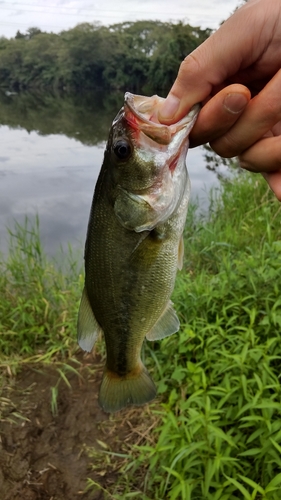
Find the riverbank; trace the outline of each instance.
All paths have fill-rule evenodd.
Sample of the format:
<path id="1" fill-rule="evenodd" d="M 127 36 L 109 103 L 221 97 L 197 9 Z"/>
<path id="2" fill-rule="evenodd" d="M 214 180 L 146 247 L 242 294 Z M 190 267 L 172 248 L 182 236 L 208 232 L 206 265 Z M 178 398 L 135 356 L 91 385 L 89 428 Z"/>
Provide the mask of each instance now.
<path id="1" fill-rule="evenodd" d="M 148 500 L 205 498 L 212 500 L 256 499 L 279 500 L 281 484 L 281 392 L 279 383 L 281 359 L 281 278 L 280 274 L 281 240 L 281 208 L 261 177 L 242 173 L 223 183 L 220 191 L 212 196 L 208 218 L 200 218 L 194 207 L 190 207 L 185 234 L 185 259 L 183 271 L 178 274 L 173 300 L 181 321 L 180 333 L 154 344 L 146 343 L 144 351 L 147 365 L 158 387 L 158 396 L 154 404 L 144 408 L 127 410 L 107 418 L 96 406 L 96 395 L 104 353 L 103 343 L 99 343 L 94 355 L 84 356 L 76 345 L 76 316 L 83 283 L 82 262 L 66 254 L 63 272 L 44 256 L 37 227 L 14 227 L 8 259 L 1 262 L 0 285 L 0 342 L 2 379 L 1 414 L 1 431 L 16 436 L 22 428 L 39 429 L 35 418 L 48 414 L 50 424 L 77 436 L 81 432 L 80 441 L 76 443 L 75 453 L 87 456 L 83 489 L 89 487 L 87 492 L 80 491 L 80 498 L 140 498 Z M 43 485 L 30 487 L 26 496 L 35 490 L 36 498 L 44 498 L 44 492 L 58 499 L 63 498 L 61 491 L 57 498 L 48 481 L 43 481 L 34 459 L 30 466 L 34 481 Z M 30 387 L 49 371 L 51 380 L 45 377 L 44 390 L 38 393 L 39 416 L 31 410 L 37 401 Z M 16 480 L 2 466 L 2 478 L 19 486 L 28 483 L 27 471 Z M 79 417 L 67 421 L 63 404 L 66 399 L 68 413 L 77 403 L 80 409 Z M 20 454 L 20 449 L 7 446 L 7 436 L 1 445 L 2 453 Z M 25 400 L 32 399 L 32 405 L 23 406 L 18 393 L 13 400 L 17 387 L 21 388 Z M 67 499 L 74 499 L 78 493 L 70 488 L 66 478 Z M 4 490 L 1 497 L 10 500 L 17 498 Z M 60 469 L 52 460 L 48 470 Z M 95 435 L 91 442 L 86 440 L 92 431 Z M 31 384 L 25 386 L 23 381 L 29 379 Z M 85 395 L 85 386 L 92 389 Z"/>

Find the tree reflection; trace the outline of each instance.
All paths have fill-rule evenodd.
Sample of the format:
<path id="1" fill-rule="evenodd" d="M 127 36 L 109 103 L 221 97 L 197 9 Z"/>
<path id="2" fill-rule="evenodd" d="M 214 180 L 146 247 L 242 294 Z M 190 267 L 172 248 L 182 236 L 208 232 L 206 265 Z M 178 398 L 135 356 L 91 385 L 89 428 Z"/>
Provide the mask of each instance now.
<path id="1" fill-rule="evenodd" d="M 23 92 L 19 93 L 0 91 L 0 125 L 5 125 L 11 128 L 22 128 L 30 132 L 34 131 L 41 135 L 61 134 L 79 141 L 83 144 L 91 146 L 101 145 L 107 140 L 110 127 L 113 119 L 123 104 L 124 96 L 123 91 L 105 91 L 99 89 L 83 92 L 68 93 L 63 91 L 49 92 Z M 226 178 L 230 168 L 237 168 L 237 159 L 220 158 L 207 143 L 204 147 L 204 156 L 207 169 L 214 172 L 219 179 Z"/>
<path id="2" fill-rule="evenodd" d="M 97 145 L 107 140 L 109 129 L 113 119 L 122 105 L 124 96 L 123 92 L 119 91 L 109 92 L 104 92 L 99 90 L 82 93 L 75 93 L 71 94 L 62 92 L 57 92 L 53 93 L 47 92 L 23 92 L 16 94 L 3 91 L 0 92 L 0 125 L 6 125 L 12 128 L 24 128 L 29 132 L 34 131 L 41 135 L 60 134 L 73 138 L 87 145 Z"/>
<path id="3" fill-rule="evenodd" d="M 238 169 L 238 163 L 237 158 L 225 158 L 221 157 L 213 151 L 209 144 L 203 145 L 204 151 L 203 155 L 205 159 L 206 167 L 210 171 L 214 172 L 219 180 L 225 180 L 229 173 L 230 169 Z M 225 166 L 227 168 L 220 169 Z"/>

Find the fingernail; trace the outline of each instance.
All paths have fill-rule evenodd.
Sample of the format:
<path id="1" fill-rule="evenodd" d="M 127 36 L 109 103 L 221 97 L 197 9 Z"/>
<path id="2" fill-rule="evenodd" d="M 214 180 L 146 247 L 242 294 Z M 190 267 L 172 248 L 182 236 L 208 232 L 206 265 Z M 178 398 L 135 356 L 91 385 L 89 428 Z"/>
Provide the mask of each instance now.
<path id="1" fill-rule="evenodd" d="M 234 114 L 239 113 L 245 108 L 248 102 L 248 100 L 246 96 L 242 94 L 238 93 L 231 93 L 226 96 L 224 100 L 224 107 L 229 111 Z"/>
<path id="2" fill-rule="evenodd" d="M 159 116 L 160 117 L 166 120 L 167 119 L 172 119 L 173 117 L 176 113 L 178 109 L 180 104 L 180 100 L 175 96 L 171 93 L 166 99 L 163 104 L 162 108 L 160 109 Z"/>

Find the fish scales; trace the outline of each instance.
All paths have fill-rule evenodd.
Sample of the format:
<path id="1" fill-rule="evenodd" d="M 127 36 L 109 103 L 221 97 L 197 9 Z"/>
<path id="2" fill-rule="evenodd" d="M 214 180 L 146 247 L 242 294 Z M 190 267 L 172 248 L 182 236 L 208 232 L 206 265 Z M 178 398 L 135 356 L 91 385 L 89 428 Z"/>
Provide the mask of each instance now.
<path id="1" fill-rule="evenodd" d="M 189 195 L 189 182 L 185 161 L 188 144 L 188 133 L 195 121 L 198 109 L 194 110 L 171 131 L 169 127 L 152 122 L 145 114 L 141 113 L 139 101 L 146 102 L 149 116 L 163 101 L 157 96 L 150 98 L 126 94 L 124 107 L 114 120 L 105 153 L 104 160 L 96 186 L 89 221 L 85 252 L 85 285 L 78 315 L 78 337 L 80 346 L 86 350 L 91 350 L 100 331 L 105 336 L 107 359 L 99 396 L 99 403 L 105 411 L 116 411 L 130 404 L 144 404 L 156 396 L 156 388 L 141 360 L 141 350 L 144 338 L 157 340 L 176 332 L 179 328 L 179 322 L 170 300 L 174 286 L 177 269 L 182 258 L 182 237 Z"/>
<path id="2" fill-rule="evenodd" d="M 111 240 L 106 252 L 103 245 L 103 240 L 95 238 L 95 230 L 89 234 L 88 243 L 100 264 L 100 273 L 94 273 L 90 268 L 86 278 L 86 284 L 91 302 L 95 303 L 97 320 L 109 334 L 106 338 L 107 350 L 107 366 L 113 371 L 117 371 L 116 363 L 120 355 L 125 354 L 127 359 L 127 370 L 138 355 L 139 346 L 145 335 L 153 326 L 166 304 L 171 294 L 173 287 L 174 276 L 177 264 L 177 253 L 178 241 L 175 241 L 176 251 L 170 240 L 155 247 L 155 236 L 148 235 L 134 251 L 142 236 L 137 233 L 133 234 L 120 226 L 112 209 L 110 215 L 105 202 L 99 206 L 106 210 L 107 218 L 106 225 L 108 230 L 104 234 L 105 240 Z M 163 269 L 163 258 L 175 261 L 172 265 Z M 154 300 L 156 294 L 162 298 L 156 304 Z M 130 266 L 130 273 L 127 272 L 128 262 Z M 98 234 L 99 224 L 95 228 Z M 153 256 L 150 249 L 153 245 Z M 128 350 L 124 353 L 125 344 Z M 146 273 L 149 266 L 150 272 Z M 142 307 L 136 307 L 138 303 Z M 111 304 L 110 310 L 107 305 Z"/>

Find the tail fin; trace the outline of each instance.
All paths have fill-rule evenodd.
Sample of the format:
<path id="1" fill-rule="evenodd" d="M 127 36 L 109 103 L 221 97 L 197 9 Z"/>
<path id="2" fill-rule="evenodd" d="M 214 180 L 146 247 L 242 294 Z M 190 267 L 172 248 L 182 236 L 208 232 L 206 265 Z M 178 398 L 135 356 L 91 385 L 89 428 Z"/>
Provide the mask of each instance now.
<path id="1" fill-rule="evenodd" d="M 130 373 L 121 377 L 114 373 L 113 373 L 106 368 L 103 377 L 100 389 L 99 398 L 99 404 L 105 412 L 116 412 L 129 405 L 142 405 L 154 399 L 157 393 L 155 385 L 145 367 L 141 365 L 139 370 L 135 374 Z"/>

